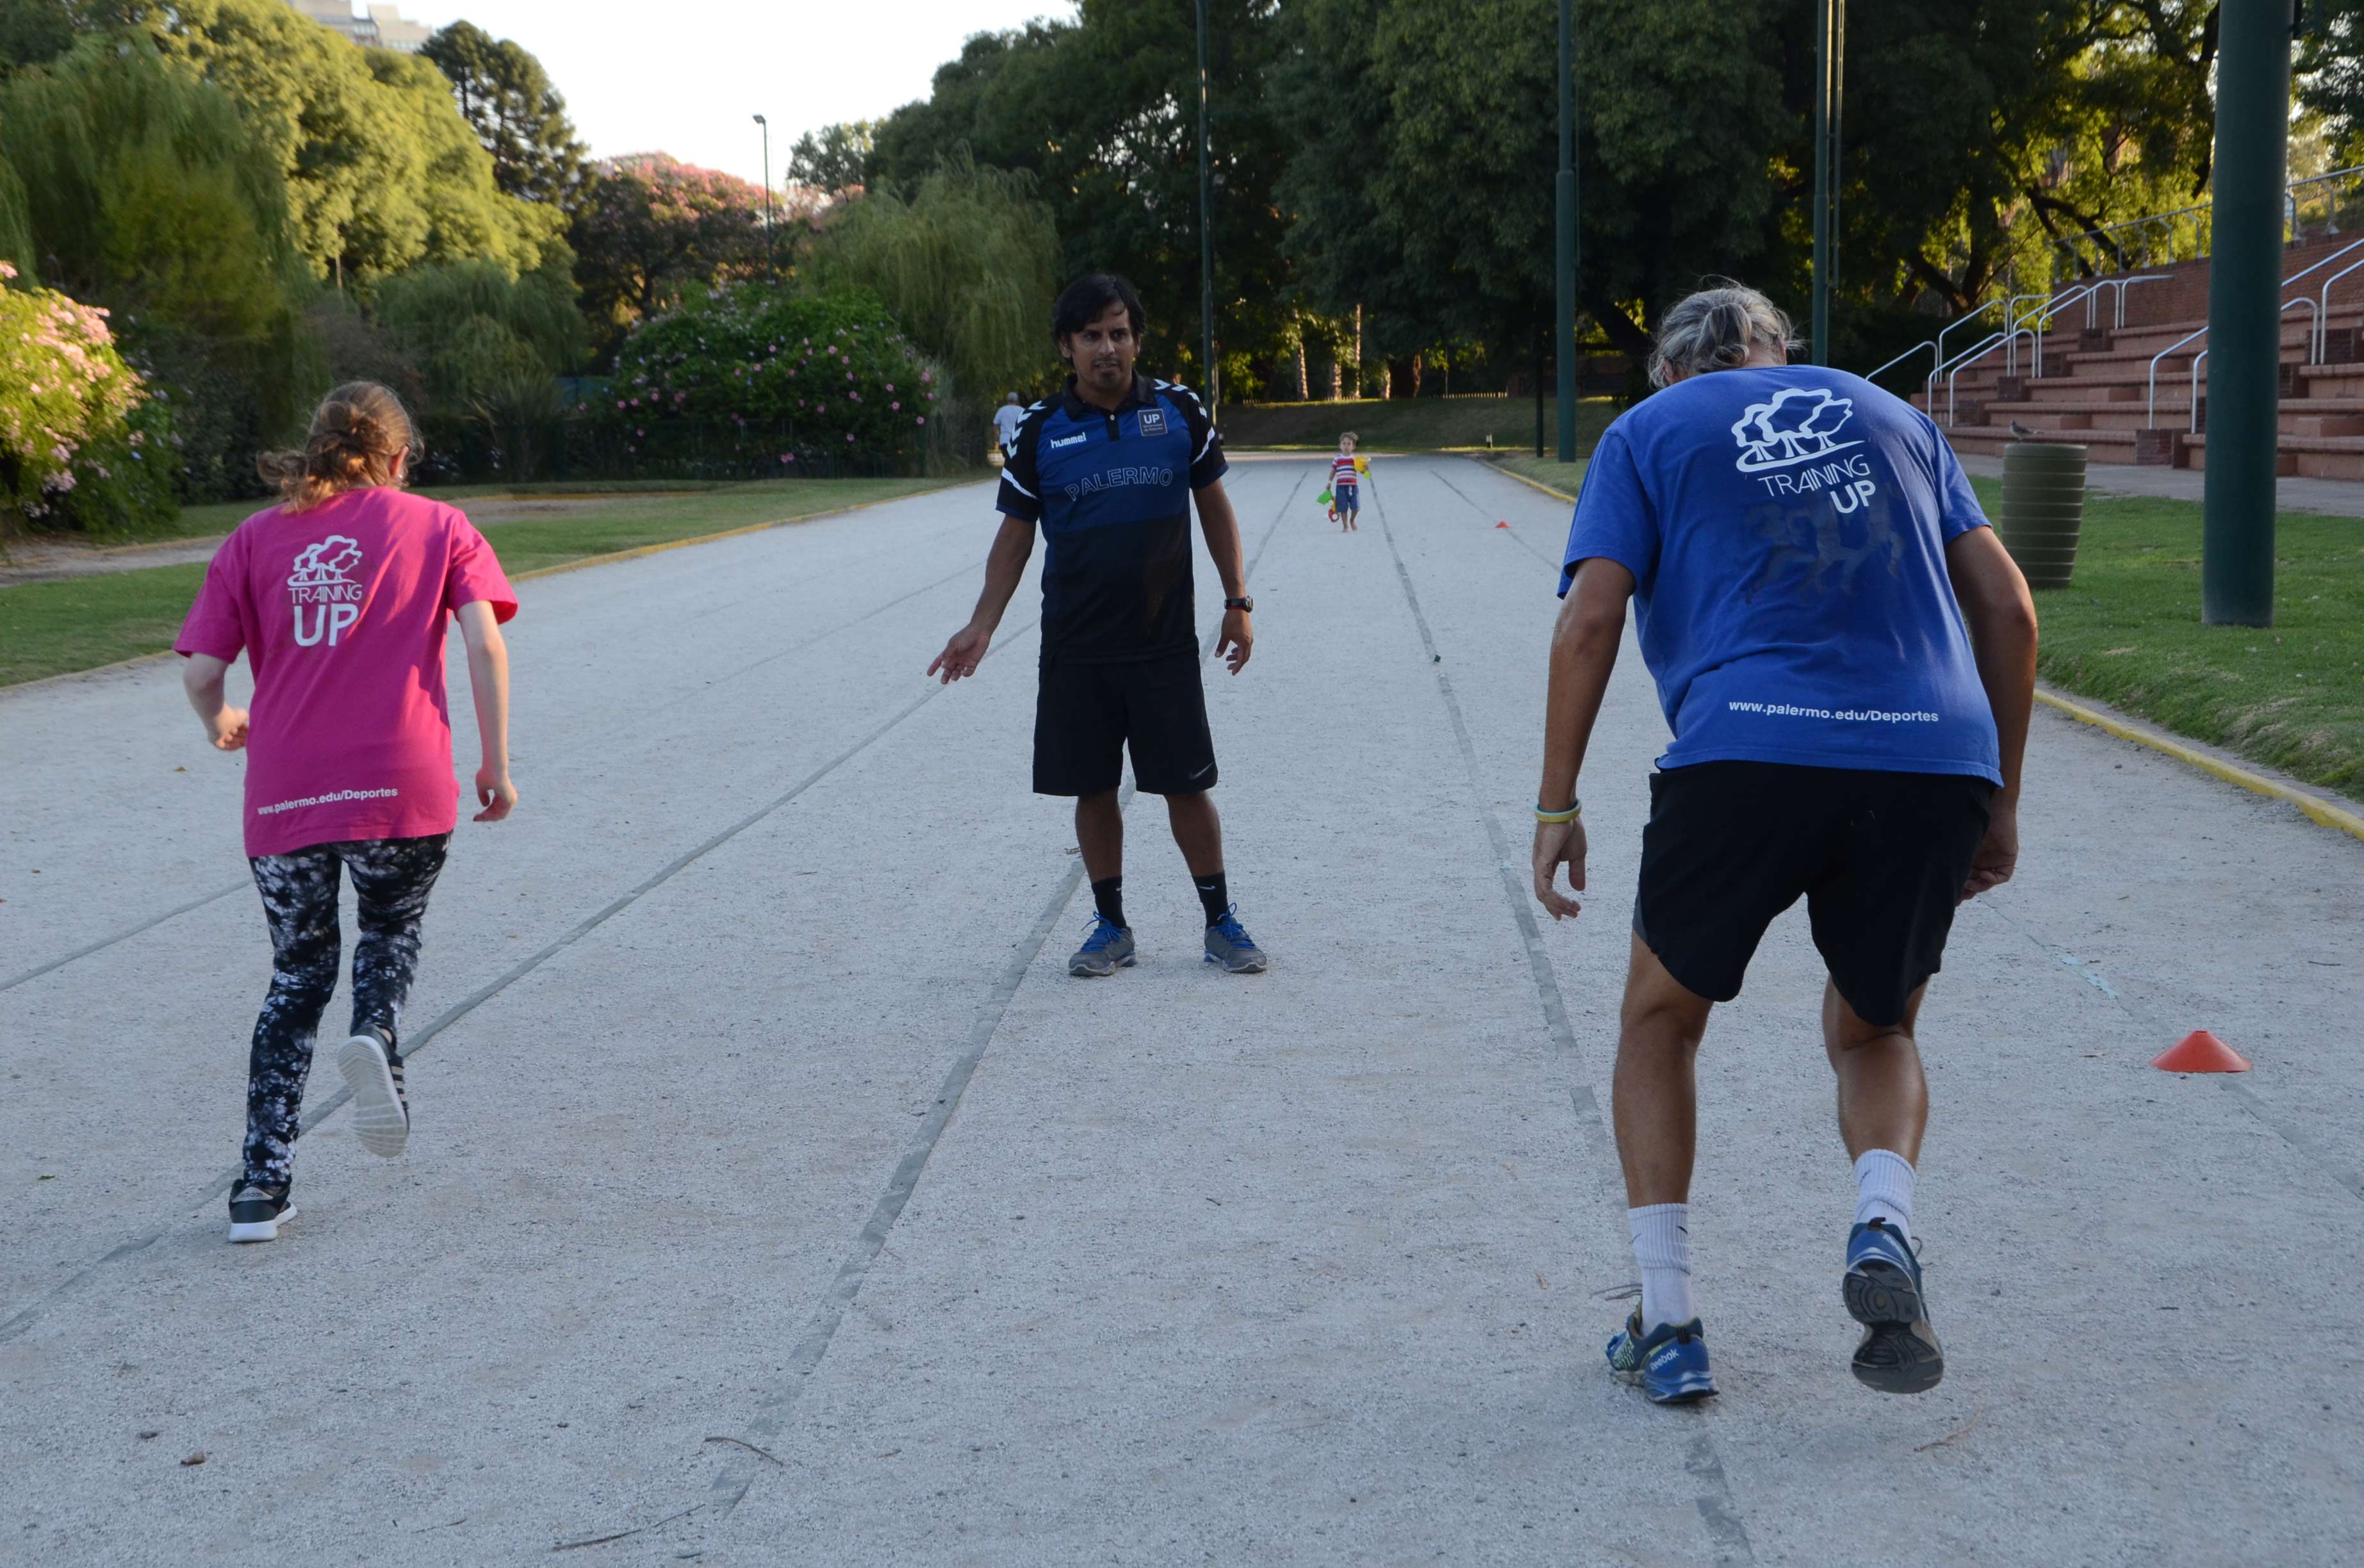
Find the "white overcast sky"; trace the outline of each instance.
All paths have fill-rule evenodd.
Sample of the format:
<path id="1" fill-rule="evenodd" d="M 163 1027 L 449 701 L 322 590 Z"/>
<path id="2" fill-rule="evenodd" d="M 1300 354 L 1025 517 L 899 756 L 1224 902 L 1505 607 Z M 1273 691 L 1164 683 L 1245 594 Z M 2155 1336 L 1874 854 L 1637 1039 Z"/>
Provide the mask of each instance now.
<path id="1" fill-rule="evenodd" d="M 654 5 L 610 0 L 396 0 L 405 17 L 435 28 L 463 17 L 496 37 L 515 39 L 541 60 L 567 102 L 571 117 L 597 156 L 655 150 L 756 181 L 763 176 L 762 147 L 753 114 L 770 118 L 773 179 L 781 180 L 787 148 L 805 131 L 838 121 L 875 117 L 927 94 L 932 74 L 974 33 L 1004 29 L 1042 16 L 1073 17 L 1071 0 L 791 0 L 753 5 L 744 0 L 663 0 Z"/>

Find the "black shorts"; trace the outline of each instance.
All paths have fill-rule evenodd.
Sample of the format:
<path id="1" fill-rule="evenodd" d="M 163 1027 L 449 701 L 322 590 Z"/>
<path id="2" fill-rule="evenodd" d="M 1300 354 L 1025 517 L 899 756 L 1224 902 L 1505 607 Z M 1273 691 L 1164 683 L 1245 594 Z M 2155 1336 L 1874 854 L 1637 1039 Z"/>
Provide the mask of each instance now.
<path id="1" fill-rule="evenodd" d="M 1651 778 L 1652 812 L 1645 835 L 1634 931 L 1683 986 L 1718 1003 L 1738 996 L 1746 965 L 1772 919 L 1805 895 L 1813 940 L 1840 994 L 1864 1021 L 1884 1027 L 1901 1022 L 1910 998 L 1937 970 L 1971 861 L 1987 830 L 1993 785 L 1982 778 L 1726 761 L 1665 769 Z"/>
<path id="2" fill-rule="evenodd" d="M 1034 743 L 1033 790 L 1042 795 L 1081 796 L 1116 789 L 1121 781 L 1124 750 L 1130 747 L 1135 781 L 1141 792 L 1160 795 L 1186 795 L 1209 789 L 1217 782 L 1216 763 L 1204 700 L 1199 653 L 1194 648 L 1140 661 L 1101 662 L 1047 661 L 1041 668 Z"/>

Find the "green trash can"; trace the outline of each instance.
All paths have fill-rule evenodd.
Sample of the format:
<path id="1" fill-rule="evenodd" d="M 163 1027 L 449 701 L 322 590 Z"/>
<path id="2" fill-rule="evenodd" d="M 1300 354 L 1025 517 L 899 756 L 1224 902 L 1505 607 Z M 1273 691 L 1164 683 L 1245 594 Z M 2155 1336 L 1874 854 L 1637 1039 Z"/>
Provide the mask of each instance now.
<path id="1" fill-rule="evenodd" d="M 2015 440 L 2005 448 L 1999 537 L 2032 588 L 2067 587 L 2072 577 L 2085 497 L 2088 447 L 2079 443 Z"/>

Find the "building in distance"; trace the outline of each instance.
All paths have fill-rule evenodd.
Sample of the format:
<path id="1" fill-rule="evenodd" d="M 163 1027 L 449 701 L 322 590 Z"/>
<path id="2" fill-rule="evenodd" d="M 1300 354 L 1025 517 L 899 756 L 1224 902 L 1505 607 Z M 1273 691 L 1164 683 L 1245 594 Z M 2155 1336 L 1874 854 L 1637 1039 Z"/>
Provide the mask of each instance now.
<path id="1" fill-rule="evenodd" d="M 395 5 L 367 4 L 362 14 L 355 14 L 349 0 L 288 0 L 296 11 L 342 34 L 357 45 L 387 49 L 405 53 L 417 53 L 431 35 L 432 28 L 403 17 Z"/>

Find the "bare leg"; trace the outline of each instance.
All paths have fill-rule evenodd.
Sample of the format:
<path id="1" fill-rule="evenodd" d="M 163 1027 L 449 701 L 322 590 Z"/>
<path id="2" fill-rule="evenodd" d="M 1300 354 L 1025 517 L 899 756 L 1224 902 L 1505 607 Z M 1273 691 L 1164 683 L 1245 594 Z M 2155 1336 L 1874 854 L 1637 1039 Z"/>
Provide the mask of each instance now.
<path id="1" fill-rule="evenodd" d="M 1612 1090 L 1613 1123 L 1630 1208 L 1687 1202 L 1694 1160 L 1697 1119 L 1695 1062 L 1712 1002 L 1681 986 L 1637 936 L 1633 940 Z"/>
<path id="2" fill-rule="evenodd" d="M 1097 882 L 1122 874 L 1123 823 L 1117 791 L 1110 790 L 1078 798 L 1076 809 L 1076 829 L 1087 880 Z"/>
<path id="3" fill-rule="evenodd" d="M 1170 795 L 1165 797 L 1173 835 L 1193 877 L 1213 876 L 1224 869 L 1221 822 L 1210 791 L 1200 791 L 1185 795 Z"/>
<path id="4" fill-rule="evenodd" d="M 1841 1133 L 1851 1159 L 1875 1148 L 1890 1151 L 1916 1166 L 1928 1113 L 1927 1088 L 1913 1030 L 1925 985 L 1908 1000 L 1903 1019 L 1894 1026 L 1875 1026 L 1860 1018 L 1832 984 L 1826 984 L 1823 1018 L 1826 1049 L 1837 1080 L 1838 1118 Z"/>

